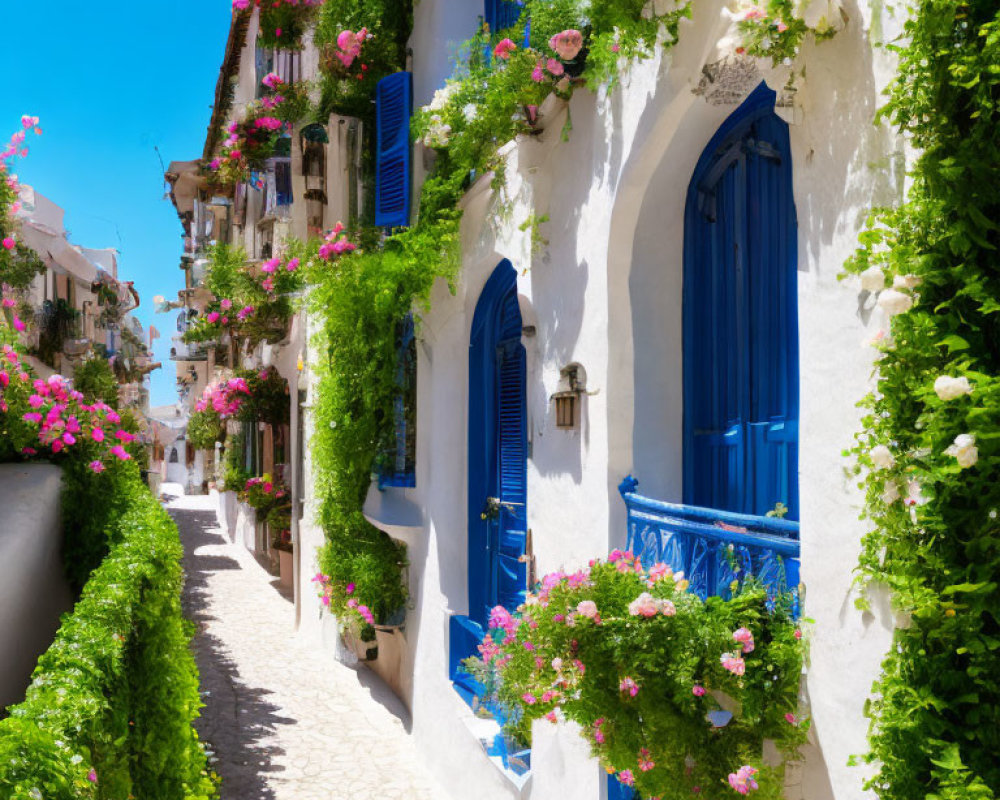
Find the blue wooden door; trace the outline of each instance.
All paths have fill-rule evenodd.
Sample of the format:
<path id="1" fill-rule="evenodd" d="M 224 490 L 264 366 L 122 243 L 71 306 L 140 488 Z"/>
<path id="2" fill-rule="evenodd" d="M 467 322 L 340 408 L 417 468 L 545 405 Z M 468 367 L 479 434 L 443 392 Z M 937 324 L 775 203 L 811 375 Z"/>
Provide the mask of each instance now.
<path id="1" fill-rule="evenodd" d="M 699 159 L 688 193 L 685 228 L 684 331 L 685 444 L 685 504 L 762 515 L 780 502 L 789 508 L 789 518 L 798 519 L 797 443 L 798 433 L 798 368 L 796 279 L 796 222 L 792 188 L 792 167 L 787 126 L 773 112 L 775 94 L 762 84 L 722 126 Z"/>
<path id="2" fill-rule="evenodd" d="M 521 560 L 526 544 L 526 474 L 527 440 L 525 394 L 525 352 L 520 340 L 522 323 L 517 299 L 516 272 L 506 259 L 498 266 L 484 288 L 477 305 L 470 338 L 468 491 L 468 554 L 469 618 L 485 630 L 490 609 L 499 604 L 513 609 L 525 599 L 527 569 Z"/>

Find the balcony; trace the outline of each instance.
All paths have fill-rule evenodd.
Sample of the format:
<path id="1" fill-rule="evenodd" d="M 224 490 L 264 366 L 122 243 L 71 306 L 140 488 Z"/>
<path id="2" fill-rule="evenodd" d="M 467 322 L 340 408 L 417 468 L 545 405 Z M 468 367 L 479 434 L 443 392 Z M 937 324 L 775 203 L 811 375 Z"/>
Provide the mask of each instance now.
<path id="1" fill-rule="evenodd" d="M 183 361 L 187 362 L 202 361 L 206 361 L 208 356 L 208 347 L 203 343 L 187 343 L 175 339 L 175 344 L 171 347 L 170 354 L 170 359 L 174 361 Z"/>
<path id="2" fill-rule="evenodd" d="M 798 614 L 798 596 L 800 547 L 798 522 L 667 503 L 644 497 L 637 492 L 638 481 L 630 476 L 618 486 L 627 508 L 628 549 L 639 556 L 645 566 L 664 561 L 675 571 L 683 571 L 690 584 L 690 590 L 702 598 L 710 596 L 731 597 L 733 582 L 740 584 L 752 577 L 764 585 L 772 597 L 790 590 L 794 594 L 793 611 Z"/>

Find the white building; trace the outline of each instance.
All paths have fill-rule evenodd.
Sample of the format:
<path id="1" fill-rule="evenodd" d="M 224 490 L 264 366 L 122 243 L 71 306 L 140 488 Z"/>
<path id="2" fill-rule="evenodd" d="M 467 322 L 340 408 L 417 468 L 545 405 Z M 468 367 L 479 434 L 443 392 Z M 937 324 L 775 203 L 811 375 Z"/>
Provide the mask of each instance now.
<path id="1" fill-rule="evenodd" d="M 515 602 L 529 575 L 574 568 L 628 542 L 629 520 L 621 485 L 635 505 L 652 500 L 761 516 L 781 502 L 799 525 L 806 614 L 816 621 L 805 690 L 814 723 L 803 766 L 789 771 L 788 798 L 862 799 L 863 770 L 846 766 L 850 755 L 866 751 L 865 701 L 896 624 L 884 598 L 875 598 L 873 614 L 854 611 L 852 585 L 864 526 L 857 519 L 862 500 L 841 456 L 860 424 L 856 402 L 869 390 L 874 351 L 863 346 L 883 323 L 867 296 L 853 283 L 837 281 L 869 208 L 902 196 L 903 143 L 873 122 L 880 92 L 894 73 L 892 61 L 873 41 L 891 39 L 892 18 L 853 3 L 813 2 L 841 28 L 829 42 L 806 41 L 794 64 L 780 69 L 731 55 L 736 23 L 724 0 L 696 2 L 675 46 L 627 68 L 618 87 L 543 105 L 541 135 L 520 138 L 503 147 L 505 195 L 514 207 L 501 216 L 490 176 L 479 177 L 463 201 L 461 274 L 454 294 L 442 281 L 418 327 L 416 454 L 411 486 L 372 488 L 365 510 L 369 521 L 408 546 L 410 602 L 403 628 L 379 631 L 379 658 L 373 665 L 411 708 L 413 735 L 451 797 L 599 800 L 614 790 L 582 739 L 566 726 L 537 729 L 529 767 L 491 749 L 498 726 L 475 715 L 454 663 L 472 652 L 490 604 Z M 424 0 L 416 5 L 411 47 L 414 105 L 426 105 L 451 72 L 448 54 L 475 31 L 483 7 L 467 0 Z M 305 517 L 294 529 L 299 630 L 334 648 L 337 636 L 312 587 L 315 549 L 322 544 L 308 453 L 291 448 L 294 508 L 305 503 Z M 301 210 L 255 209 L 252 193 L 231 236 L 259 260 L 284 229 L 303 237 L 311 226 Z M 236 102 L 254 97 L 256 16 L 233 26 L 221 85 L 234 85 Z M 332 167 L 352 161 L 331 118 L 327 152 L 329 205 L 319 218 L 325 229 L 343 216 L 344 172 Z M 314 384 L 291 368 L 305 343 L 300 319 L 280 362 L 294 398 Z M 481 514 L 491 497 L 509 505 L 500 518 L 506 549 L 491 546 Z M 313 396 L 293 405 L 292 430 L 303 412 L 308 442 Z M 300 57 L 303 76 L 315 75 L 317 54 L 308 44 Z M 544 216 L 542 247 L 533 247 L 529 221 Z M 293 144 L 290 159 L 298 197 L 301 150 Z M 573 121 L 568 142 L 561 136 L 568 113 Z"/>

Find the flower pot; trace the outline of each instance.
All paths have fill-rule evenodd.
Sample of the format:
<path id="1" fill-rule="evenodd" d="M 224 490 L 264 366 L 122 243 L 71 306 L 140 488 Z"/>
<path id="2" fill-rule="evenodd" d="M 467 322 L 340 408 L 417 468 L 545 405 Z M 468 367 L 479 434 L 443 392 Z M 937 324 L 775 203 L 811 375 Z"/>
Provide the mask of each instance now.
<path id="1" fill-rule="evenodd" d="M 377 658 L 378 652 L 378 646 L 377 641 L 363 641 L 352 630 L 345 630 L 343 634 L 345 643 L 350 647 L 357 657 L 359 661 L 373 661 Z"/>
<path id="2" fill-rule="evenodd" d="M 291 548 L 278 550 L 279 566 L 279 584 L 286 588 L 291 589 L 293 585 L 293 554 Z"/>

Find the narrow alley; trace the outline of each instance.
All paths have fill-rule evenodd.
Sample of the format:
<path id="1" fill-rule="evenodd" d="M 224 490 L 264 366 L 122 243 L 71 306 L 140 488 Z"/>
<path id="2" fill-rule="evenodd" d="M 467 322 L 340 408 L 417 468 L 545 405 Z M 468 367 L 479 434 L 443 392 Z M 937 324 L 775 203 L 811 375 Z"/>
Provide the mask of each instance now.
<path id="1" fill-rule="evenodd" d="M 201 673 L 204 708 L 196 727 L 211 753 L 212 765 L 222 778 L 222 800 L 355 800 L 378 797 L 387 800 L 420 800 L 443 797 L 419 763 L 406 730 L 406 709 L 373 673 L 360 666 L 355 669 L 328 659 L 293 634 L 294 605 L 278 591 L 276 582 L 244 548 L 229 543 L 218 525 L 210 496 L 179 496 L 179 487 L 167 484 L 168 510 L 178 524 L 185 552 L 184 613 L 198 625 L 193 647 Z"/>

